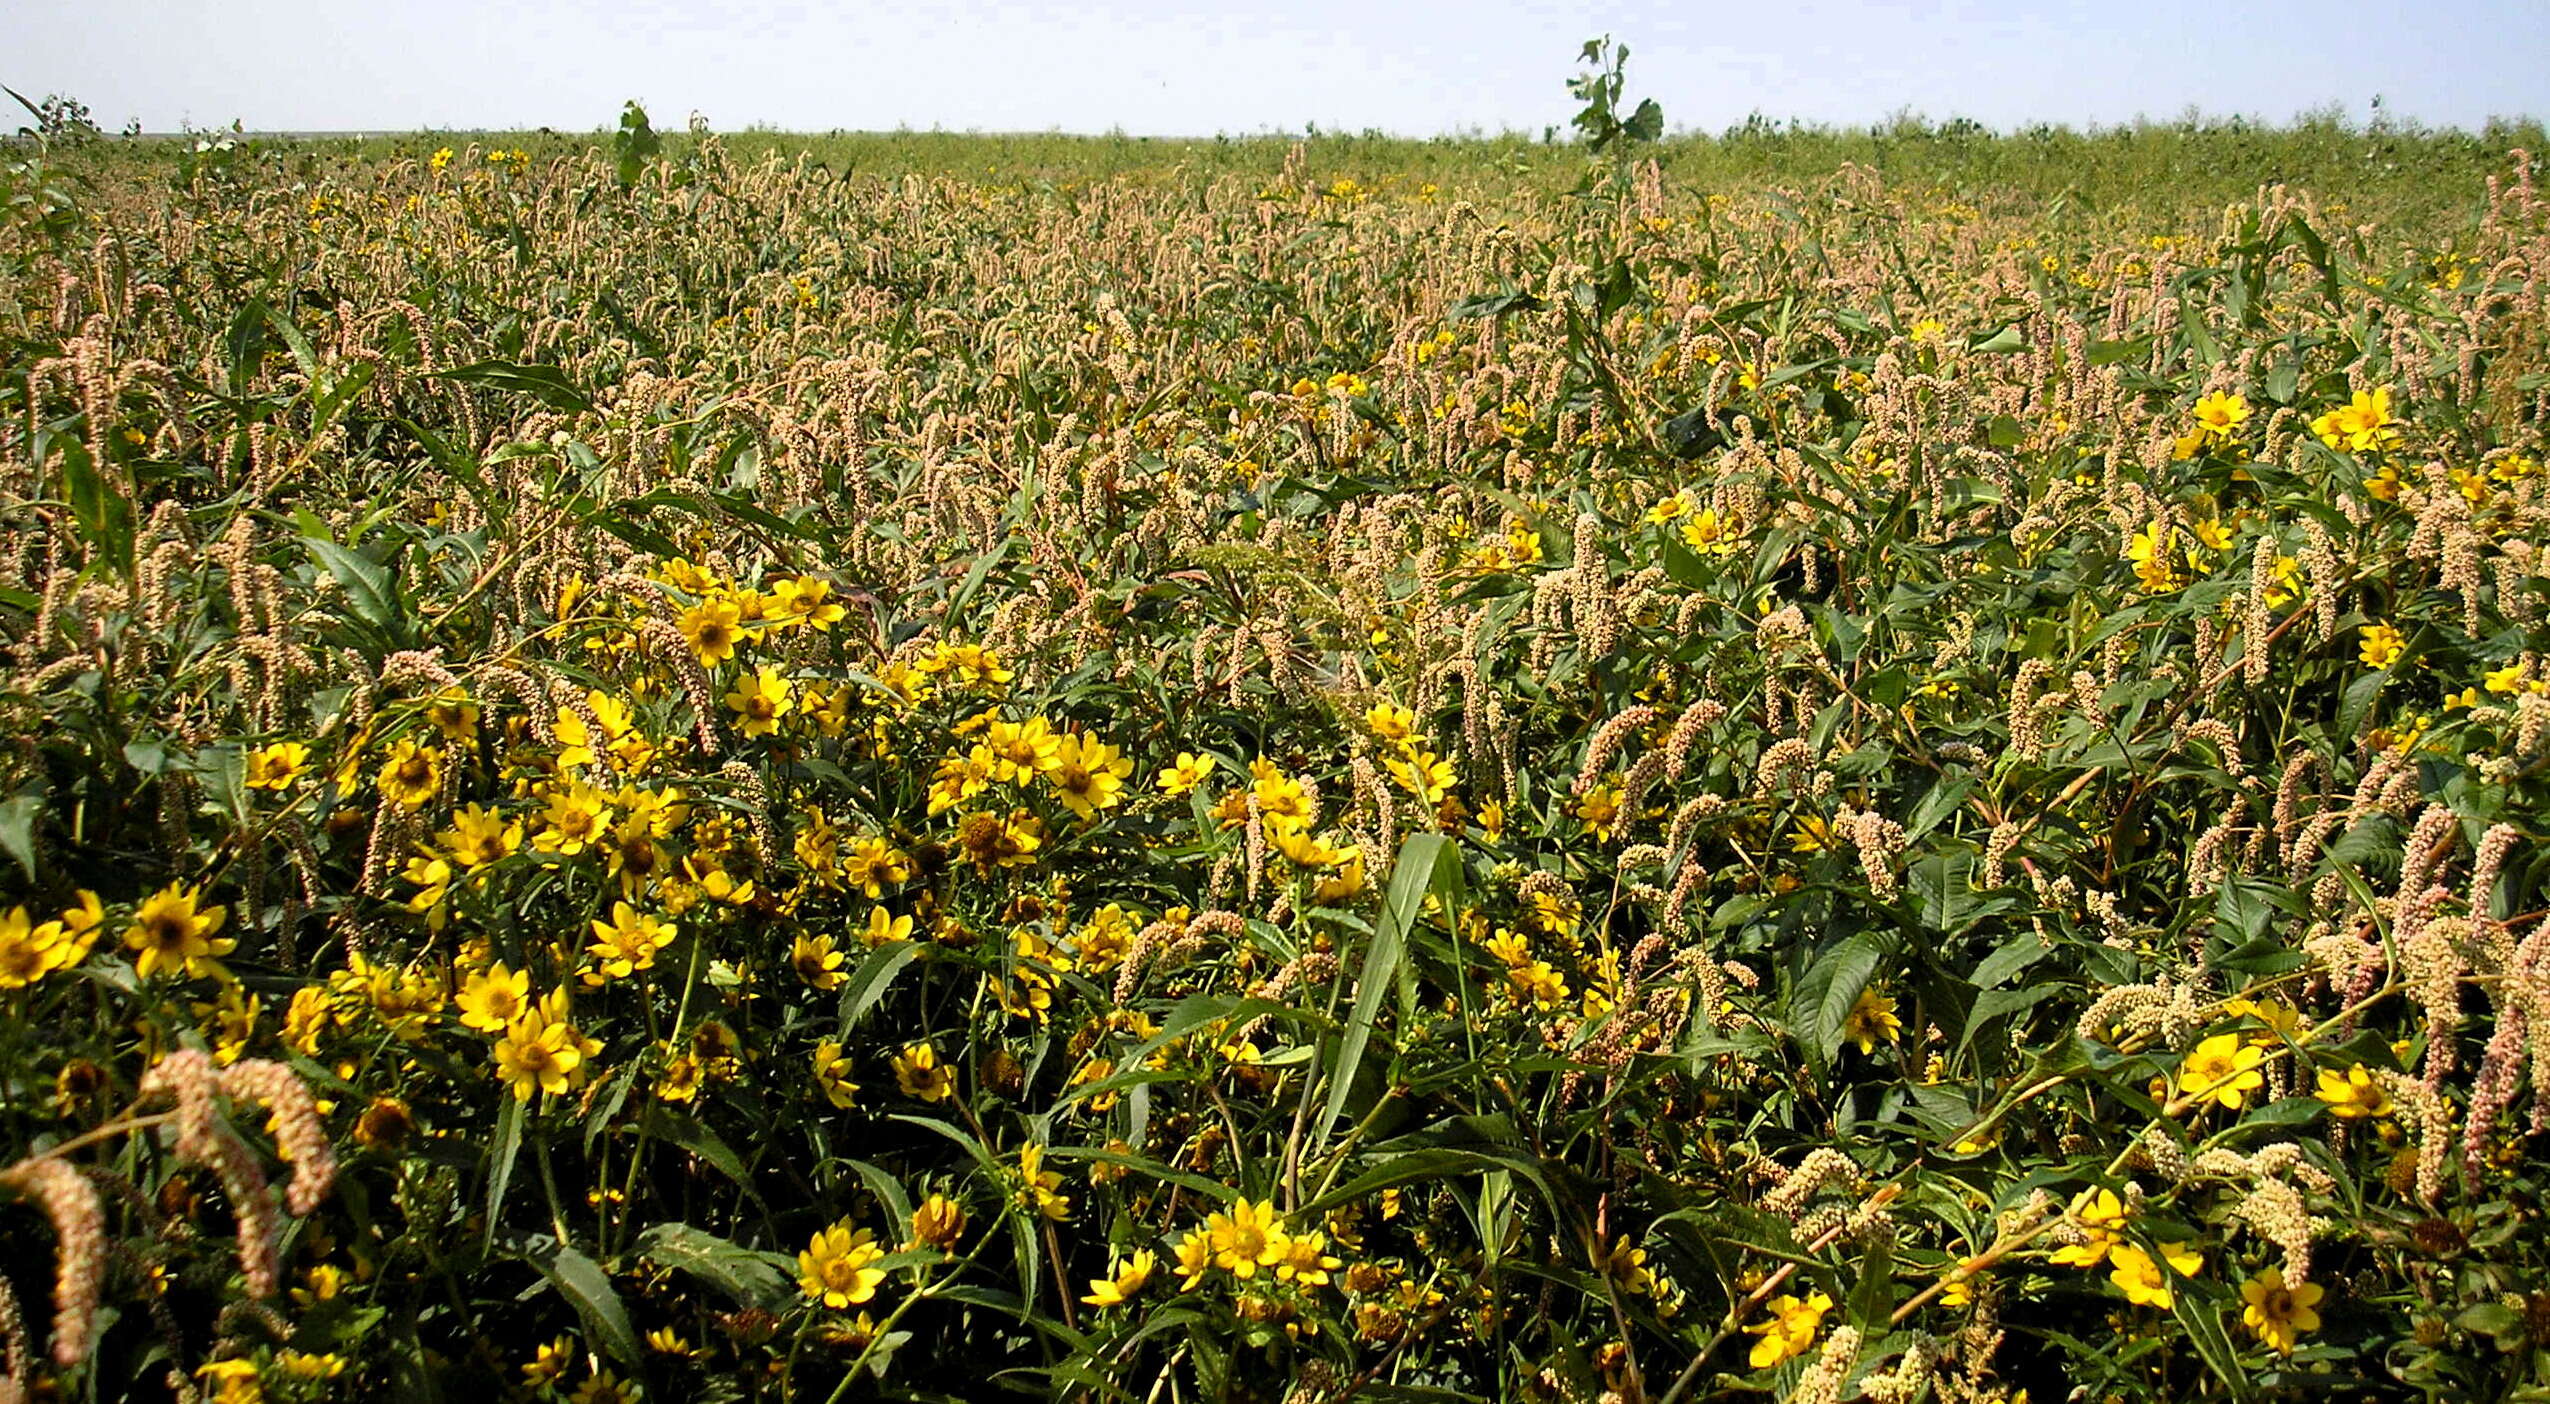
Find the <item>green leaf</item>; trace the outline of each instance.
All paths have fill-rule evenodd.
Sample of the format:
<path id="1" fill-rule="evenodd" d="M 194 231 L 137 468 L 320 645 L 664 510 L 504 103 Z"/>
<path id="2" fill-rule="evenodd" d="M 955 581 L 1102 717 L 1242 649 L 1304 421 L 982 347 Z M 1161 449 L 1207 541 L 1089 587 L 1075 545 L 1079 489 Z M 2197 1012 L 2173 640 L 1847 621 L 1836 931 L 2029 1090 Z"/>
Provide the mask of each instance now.
<path id="1" fill-rule="evenodd" d="M 134 519 L 133 507 L 109 473 L 94 462 L 86 446 L 75 440 L 65 440 L 62 453 L 65 489 L 82 542 L 90 548 L 92 558 L 109 564 L 128 577 L 133 567 Z"/>
<path id="2" fill-rule="evenodd" d="M 35 823 L 44 808 L 43 796 L 31 793 L 22 793 L 0 804 L 0 848 L 18 862 L 31 884 L 36 878 L 36 865 L 33 831 Z"/>
<path id="3" fill-rule="evenodd" d="M 1452 321 L 1500 319 L 1513 313 L 1542 310 L 1547 304 L 1530 290 L 1517 289 L 1496 293 L 1471 296 L 1454 304 L 1445 315 Z"/>
<path id="4" fill-rule="evenodd" d="M 2006 942 L 1979 963 L 1969 979 L 1980 990 L 1990 990 L 2046 954 L 2049 948 L 2040 936 L 2031 931 L 2019 935 Z"/>
<path id="5" fill-rule="evenodd" d="M 2152 342 L 2152 337 L 2144 336 L 2127 339 L 2094 341 L 2088 350 L 2087 360 L 2089 367 L 2096 368 L 2143 360 L 2148 357 Z"/>
<path id="6" fill-rule="evenodd" d="M 658 1104 L 650 1104 L 638 1120 L 646 1133 L 689 1152 L 727 1176 L 757 1202 L 761 1197 L 740 1157 L 705 1124 L 694 1118 Z"/>
<path id="7" fill-rule="evenodd" d="M 1393 867 L 1391 881 L 1357 982 L 1356 999 L 1327 1076 L 1329 1090 L 1326 1102 L 1314 1122 L 1308 1144 L 1313 1155 L 1326 1146 L 1327 1137 L 1353 1090 L 1354 1077 L 1368 1045 L 1384 994 L 1396 979 L 1408 937 L 1441 862 L 1458 862 L 1457 852 L 1441 834 L 1411 834 L 1403 843 Z"/>
<path id="8" fill-rule="evenodd" d="M 2002 328 L 1994 334 L 1971 343 L 1969 350 L 1977 353 L 1988 354 L 2013 354 L 2027 349 L 2027 343 L 2017 327 L 2013 325 Z"/>
<path id="9" fill-rule="evenodd" d="M 312 557 L 333 576 L 345 593 L 348 604 L 358 618 L 386 633 L 398 615 L 388 571 L 368 558 L 337 543 L 317 537 L 302 538 Z"/>
<path id="10" fill-rule="evenodd" d="M 513 1097 L 509 1089 L 503 1095 L 489 1158 L 485 1243 L 492 1245 L 500 1222 L 503 1202 L 518 1155 L 527 1102 Z"/>
<path id="11" fill-rule="evenodd" d="M 921 953 L 921 946 L 916 942 L 898 941 L 877 948 L 869 953 L 842 988 L 839 1007 L 840 1028 L 845 1033 L 880 1001 L 897 975 Z"/>
<path id="12" fill-rule="evenodd" d="M 1850 1011 L 1883 958 L 1884 945 L 1870 932 L 1855 932 L 1839 941 L 1817 958 L 1793 993 L 1790 1015 L 1792 1026 L 1818 1063 L 1828 1063 L 1838 1053 Z"/>
<path id="13" fill-rule="evenodd" d="M 594 408 L 590 400 L 568 377 L 564 371 L 557 366 L 488 360 L 437 372 L 427 372 L 426 376 L 529 395 L 550 408 L 573 412 L 591 412 Z"/>
<path id="14" fill-rule="evenodd" d="M 1664 120 L 1660 104 L 1651 98 L 1641 102 L 1621 129 L 1622 135 L 1633 141 L 1650 142 L 1658 140 L 1663 134 Z"/>
<path id="15" fill-rule="evenodd" d="M 2208 1368 L 2221 1380 L 2234 1400 L 2248 1398 L 2250 1379 L 2239 1363 L 2237 1350 L 2224 1327 L 2222 1311 L 2214 1303 L 2197 1299 L 2190 1280 L 2178 1275 L 2174 1268 L 2165 1268 L 2172 1281 L 2176 1317 L 2185 1327 L 2189 1337 Z M 2163 1255 L 2152 1254 L 2157 1261 Z"/>
<path id="16" fill-rule="evenodd" d="M 649 1261 L 694 1275 L 719 1288 L 741 1304 L 774 1307 L 790 1294 L 792 1283 L 789 1274 L 795 1260 L 785 1255 L 746 1248 L 680 1221 L 653 1224 L 637 1239 L 636 1252 Z"/>
<path id="17" fill-rule="evenodd" d="M 625 106 L 614 141 L 616 158 L 615 171 L 618 184 L 624 191 L 632 188 L 643 173 L 646 163 L 656 155 L 661 145 L 660 139 L 651 127 L 645 110 L 636 100 L 630 100 Z"/>
<path id="18" fill-rule="evenodd" d="M 643 1368 L 642 1349 L 619 1296 L 608 1277 L 596 1263 L 569 1245 L 536 1239 L 515 1250 L 522 1259 L 538 1269 L 577 1311 L 591 1337 L 604 1352 L 631 1368 Z"/>

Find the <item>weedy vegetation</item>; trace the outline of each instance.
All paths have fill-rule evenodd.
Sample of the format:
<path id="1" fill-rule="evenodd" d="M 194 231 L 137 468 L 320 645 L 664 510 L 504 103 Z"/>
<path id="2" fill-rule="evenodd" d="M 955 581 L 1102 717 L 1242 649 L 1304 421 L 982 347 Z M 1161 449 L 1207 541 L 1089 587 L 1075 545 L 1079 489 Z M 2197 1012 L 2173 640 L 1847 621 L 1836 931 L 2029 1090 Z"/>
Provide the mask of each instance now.
<path id="1" fill-rule="evenodd" d="M 2539 192 L 2538 134 L 2195 127 L 1995 136 L 1945 127 L 1671 138 L 1602 44 L 1587 46 L 1576 143 L 1200 143 L 659 134 L 635 104 L 602 139 L 112 142 L 56 104 L 0 169 L 0 1286 L 6 1398 L 1450 1400 L 2550 1398 L 2550 1054 L 2550 775 L 2550 205 Z"/>

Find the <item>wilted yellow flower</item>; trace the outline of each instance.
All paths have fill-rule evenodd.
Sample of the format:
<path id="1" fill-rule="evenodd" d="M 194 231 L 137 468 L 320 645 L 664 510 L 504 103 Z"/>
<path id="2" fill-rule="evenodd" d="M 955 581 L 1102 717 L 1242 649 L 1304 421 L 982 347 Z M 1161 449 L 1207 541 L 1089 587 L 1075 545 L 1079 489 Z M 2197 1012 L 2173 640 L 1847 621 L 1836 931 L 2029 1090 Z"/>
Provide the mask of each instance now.
<path id="1" fill-rule="evenodd" d="M 961 1205 L 942 1194 L 935 1192 L 913 1210 L 909 1247 L 951 1251 L 962 1238 L 967 1224 L 967 1215 Z"/>

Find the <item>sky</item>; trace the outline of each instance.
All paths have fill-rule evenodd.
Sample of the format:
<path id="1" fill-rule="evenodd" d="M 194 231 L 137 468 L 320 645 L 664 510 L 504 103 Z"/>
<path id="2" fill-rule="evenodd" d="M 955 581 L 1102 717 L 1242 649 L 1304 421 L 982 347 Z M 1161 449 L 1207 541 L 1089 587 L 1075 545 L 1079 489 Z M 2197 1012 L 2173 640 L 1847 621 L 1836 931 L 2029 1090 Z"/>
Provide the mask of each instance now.
<path id="1" fill-rule="evenodd" d="M 2376 96 L 2394 119 L 2475 129 L 2492 116 L 2550 116 L 2550 4 L 2542 0 L 1906 0 L 1891 4 L 1783 0 L 1522 4 L 1495 1 L 1261 0 L 1257 3 L 820 0 L 226 0 L 12 0 L 0 6 L 0 81 L 33 99 L 59 92 L 86 102 L 102 128 L 229 125 L 272 131 L 556 128 L 584 132 L 613 124 L 625 99 L 642 100 L 659 128 L 677 128 L 695 111 L 717 128 L 1121 132 L 1162 137 L 1369 129 L 1410 136 L 1564 127 L 1576 107 L 1563 88 L 1584 40 L 1607 33 L 1630 45 L 1629 99 L 1657 98 L 1672 128 L 1718 132 L 1754 113 L 1835 125 L 1872 124 L 1904 112 L 2006 128 L 2042 121 L 2080 126 L 2202 113 L 2281 121 L 2333 105 L 2361 123 Z"/>

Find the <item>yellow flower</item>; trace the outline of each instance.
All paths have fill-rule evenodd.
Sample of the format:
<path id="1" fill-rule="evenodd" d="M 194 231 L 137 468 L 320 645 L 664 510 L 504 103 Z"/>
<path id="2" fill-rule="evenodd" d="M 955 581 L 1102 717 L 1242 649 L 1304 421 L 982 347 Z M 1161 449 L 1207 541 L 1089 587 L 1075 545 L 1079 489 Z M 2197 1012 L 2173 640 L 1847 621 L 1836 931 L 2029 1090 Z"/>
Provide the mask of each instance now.
<path id="1" fill-rule="evenodd" d="M 798 576 L 791 578 L 782 578 L 773 584 L 770 591 L 775 618 L 786 623 L 810 626 L 821 632 L 828 632 L 832 625 L 846 617 L 847 611 L 844 606 L 829 599 L 831 587 L 828 581 L 812 576 Z"/>
<path id="2" fill-rule="evenodd" d="M 2391 414 L 2390 391 L 2385 387 L 2366 392 L 2356 392 L 2348 405 L 2315 417 L 2311 429 L 2327 446 L 2359 453 L 2388 447 L 2397 441 L 2396 418 Z"/>
<path id="3" fill-rule="evenodd" d="M 680 1336 L 674 1328 L 668 1326 L 650 1330 L 645 1337 L 646 1344 L 656 1352 L 685 1358 L 696 1353 L 696 1348 Z"/>
<path id="4" fill-rule="evenodd" d="M 1031 865 L 1045 835 L 1040 821 L 1024 810 L 1014 810 L 1005 816 L 996 812 L 981 812 L 964 815 L 958 825 L 958 845 L 981 874 L 988 875 L 995 869 Z"/>
<path id="5" fill-rule="evenodd" d="M 2375 623 L 2362 627 L 2359 645 L 2359 659 L 2366 667 L 2378 669 L 2387 668 L 2397 661 L 2404 651 L 2404 636 L 2389 623 Z"/>
<path id="6" fill-rule="evenodd" d="M 1054 765 L 1043 773 L 1067 808 L 1083 819 L 1092 819 L 1098 810 L 1114 807 L 1122 801 L 1124 781 L 1132 772 L 1133 762 L 1111 745 L 1080 733 L 1064 736 L 1056 747 Z"/>
<path id="7" fill-rule="evenodd" d="M 510 1027 L 530 1006 L 528 972 L 511 972 L 501 960 L 484 971 L 471 974 L 454 1001 L 464 1026 L 487 1033 L 500 1033 Z"/>
<path id="8" fill-rule="evenodd" d="M 1257 800 L 1264 823 L 1271 829 L 1299 828 L 1308 824 L 1310 817 L 1310 801 L 1308 793 L 1299 780 L 1284 774 L 1262 758 L 1252 764 L 1253 782 L 1250 792 Z"/>
<path id="9" fill-rule="evenodd" d="M 572 1029 L 559 1017 L 554 1019 L 538 1007 L 525 1012 L 495 1046 L 493 1055 L 498 1078 L 510 1086 L 517 1101 L 529 1101 L 535 1091 L 562 1095 L 571 1086 L 571 1077 L 584 1060 L 584 1053 Z"/>
<path id="10" fill-rule="evenodd" d="M 1873 1054 L 1877 1042 L 1894 1043 L 1900 1038 L 1902 1023 L 1896 1012 L 1897 1001 L 1870 988 L 1863 988 L 1846 1016 L 1842 1030 L 1844 1038 L 1856 1043 L 1862 1054 Z"/>
<path id="11" fill-rule="evenodd" d="M 454 812 L 452 825 L 435 837 L 453 861 L 470 870 L 512 855 L 519 850 L 523 835 L 522 825 L 475 803 Z"/>
<path id="12" fill-rule="evenodd" d="M 124 943 L 136 953 L 135 968 L 144 979 L 172 969 L 193 978 L 219 971 L 217 958 L 230 952 L 236 944 L 232 939 L 214 937 L 226 920 L 226 907 L 199 907 L 200 888 L 181 889 L 173 883 L 147 899 L 137 909 L 133 925 L 125 932 Z"/>
<path id="13" fill-rule="evenodd" d="M 254 749 L 246 757 L 246 783 L 251 788 L 280 791 L 290 788 L 307 768 L 310 749 L 305 743 L 285 741 Z"/>
<path id="14" fill-rule="evenodd" d="M 2359 1063 L 2342 1074 L 2325 1068 L 2318 1071 L 2315 1096 L 2329 1105 L 2331 1114 L 2343 1119 L 2359 1119 L 2386 1115 L 2393 1109 L 2390 1097 L 2368 1068 Z"/>
<path id="15" fill-rule="evenodd" d="M 1332 1272 L 1343 1265 L 1341 1259 L 1325 1251 L 1326 1235 L 1318 1230 L 1291 1236 L 1285 1258 L 1277 1267 L 1278 1276 L 1306 1287 L 1328 1286 Z"/>
<path id="16" fill-rule="evenodd" d="M 1748 1359 L 1752 1369 L 1764 1369 L 1806 1352 L 1813 1344 L 1825 1314 L 1833 1308 L 1833 1300 L 1823 1291 L 1815 1291 L 1802 1299 L 1792 1294 L 1775 1295 L 1766 1305 L 1771 1314 L 1770 1319 L 1744 1327 L 1746 1332 L 1763 1337 L 1752 1346 Z"/>
<path id="17" fill-rule="evenodd" d="M 837 1311 L 872 1300 L 887 1272 L 872 1265 L 886 1255 L 867 1229 L 853 1231 L 846 1219 L 814 1234 L 808 1249 L 798 1255 L 801 1287 L 807 1296 Z"/>
<path id="18" fill-rule="evenodd" d="M 984 738 L 992 757 L 991 780 L 997 783 L 1027 783 L 1058 764 L 1062 740 L 1043 717 L 1033 717 L 1021 723 L 994 720 Z"/>
<path id="19" fill-rule="evenodd" d="M 2238 1033 L 2226 1033 L 2204 1040 L 2185 1058 L 2177 1075 L 2177 1093 L 2201 1103 L 2210 1100 L 2235 1111 L 2244 1105 L 2248 1091 L 2263 1086 L 2265 1076 L 2257 1069 L 2265 1057 L 2265 1051 L 2244 1041 Z"/>
<path id="20" fill-rule="evenodd" d="M 653 967 L 657 953 L 678 936 L 678 926 L 639 911 L 623 900 L 614 904 L 612 919 L 607 923 L 596 918 L 589 923 L 595 941 L 587 950 L 596 959 L 599 976 L 618 979 Z M 600 983 L 591 972 L 587 974 L 588 983 Z"/>
<path id="21" fill-rule="evenodd" d="M 196 1369 L 195 1374 L 211 1384 L 213 1404 L 262 1404 L 264 1396 L 259 1380 L 258 1365 L 252 1360 L 234 1358 L 206 1363 Z"/>
<path id="22" fill-rule="evenodd" d="M 1684 544 L 1695 553 L 1704 556 L 1724 556 L 1732 553 L 1740 543 L 1732 518 L 1722 518 L 1714 508 L 1703 508 L 1682 524 L 1679 533 Z"/>
<path id="23" fill-rule="evenodd" d="M 2525 663 L 2520 659 L 2501 668 L 2483 671 L 2483 684 L 2488 693 L 2505 695 L 2514 694 L 2525 690 L 2524 676 L 2526 669 Z"/>
<path id="24" fill-rule="evenodd" d="M 1089 1279 L 1091 1293 L 1080 1300 L 1084 1303 L 1101 1309 L 1125 1304 L 1148 1283 L 1157 1266 L 1157 1255 L 1151 1250 L 1143 1248 L 1117 1264 L 1110 1277 Z"/>
<path id="25" fill-rule="evenodd" d="M 870 836 L 855 840 L 843 861 L 843 874 L 846 881 L 872 899 L 881 897 L 886 887 L 902 884 L 911 877 L 910 856 L 881 837 Z"/>
<path id="26" fill-rule="evenodd" d="M 430 746 L 421 746 L 413 740 L 403 739 L 392 748 L 387 760 L 378 773 L 377 780 L 382 797 L 387 801 L 406 809 L 420 808 L 431 800 L 439 789 L 442 775 L 440 750 Z"/>
<path id="27" fill-rule="evenodd" d="M 790 681 L 782 677 L 776 665 L 763 665 L 752 674 L 738 677 L 733 688 L 723 699 L 726 705 L 738 715 L 740 731 L 747 737 L 763 737 L 773 735 L 779 730 L 781 719 L 794 708 L 794 691 Z"/>
<path id="28" fill-rule="evenodd" d="M 560 1378 L 573 1363 L 576 1352 L 574 1339 L 563 1335 L 538 1347 L 532 1360 L 521 1367 L 527 1383 L 535 1387 L 553 1382 Z"/>
<path id="29" fill-rule="evenodd" d="M 911 1236 L 907 1247 L 913 1249 L 932 1248 L 949 1253 L 961 1239 L 967 1226 L 967 1216 L 963 1206 L 939 1193 L 934 1193 L 912 1211 Z"/>
<path id="30" fill-rule="evenodd" d="M 2156 522 L 2134 534 L 2128 543 L 2127 554 L 2137 580 L 2148 593 L 2168 593 L 2185 585 L 2187 577 L 2180 565 L 2174 539 L 2174 528 L 2163 522 Z"/>
<path id="31" fill-rule="evenodd" d="M 865 924 L 859 934 L 864 944 L 872 948 L 912 939 L 914 926 L 913 918 L 908 915 L 892 915 L 882 905 L 870 908 Z"/>
<path id="32" fill-rule="evenodd" d="M 1361 845 L 1354 845 L 1345 850 L 1342 865 L 1316 879 L 1313 885 L 1313 900 L 1317 905 L 1334 906 L 1358 895 L 1365 889 L 1367 878 Z"/>
<path id="33" fill-rule="evenodd" d="M 2111 1253 L 2111 1279 L 2133 1304 L 2171 1309 L 2174 1299 L 2162 1261 L 2179 1276 L 2194 1276 L 2202 1267 L 2201 1254 L 2182 1243 L 2160 1244 L 2160 1261 L 2137 1246 L 2119 1244 Z"/>
<path id="34" fill-rule="evenodd" d="M 2277 1352 L 2290 1355 L 2300 1334 L 2317 1330 L 2321 1323 L 2316 1307 L 2326 1294 L 2318 1283 L 2286 1284 L 2280 1268 L 2270 1266 L 2242 1284 L 2243 1324 Z"/>
<path id="35" fill-rule="evenodd" d="M 446 687 L 427 700 L 424 713 L 427 720 L 448 743 L 465 744 L 474 742 L 477 737 L 480 709 L 457 687 Z"/>
<path id="36" fill-rule="evenodd" d="M 609 830 L 614 812 L 608 795 L 579 781 L 551 787 L 546 794 L 547 806 L 538 817 L 540 827 L 533 837 L 533 847 L 541 852 L 565 856 L 580 855 L 591 845 L 598 844 Z"/>
<path id="37" fill-rule="evenodd" d="M 1272 1200 L 1253 1203 L 1243 1199 L 1236 1201 L 1228 1213 L 1209 1214 L 1205 1228 L 1214 1264 L 1245 1280 L 1254 1276 L 1260 1267 L 1272 1267 L 1286 1260 L 1290 1250 L 1289 1239 L 1278 1225 Z"/>
<path id="38" fill-rule="evenodd" d="M 67 939 L 62 922 L 33 923 L 26 908 L 19 905 L 0 918 L 0 988 L 21 988 L 34 984 L 56 970 L 68 968 L 84 958 L 93 935 L 85 942 Z"/>
<path id="39" fill-rule="evenodd" d="M 1590 790 L 1573 808 L 1572 812 L 1581 822 L 1582 831 L 1600 842 L 1609 842 L 1620 817 L 1624 793 L 1618 784 L 1606 784 Z"/>
<path id="40" fill-rule="evenodd" d="M 839 1041 L 825 1040 L 819 1043 L 812 1060 L 812 1069 L 818 1085 L 832 1106 L 841 1109 L 852 1107 L 859 1088 L 851 1079 L 852 1064 Z"/>
<path id="41" fill-rule="evenodd" d="M 1155 783 L 1160 790 L 1173 797 L 1183 796 L 1210 776 L 1216 763 L 1211 756 L 1180 752 L 1174 764 L 1160 771 Z"/>
<path id="42" fill-rule="evenodd" d="M 1212 1266 L 1214 1253 L 1208 1229 L 1198 1228 L 1183 1236 L 1173 1247 L 1177 1270 L 1181 1277 L 1180 1291 L 1195 1289 Z"/>
<path id="43" fill-rule="evenodd" d="M 790 962 L 795 971 L 808 986 L 819 991 L 828 991 L 838 988 L 847 978 L 842 969 L 846 958 L 835 946 L 834 938 L 828 934 L 810 936 L 801 933 L 794 940 L 790 954 Z"/>
<path id="44" fill-rule="evenodd" d="M 713 668 L 735 656 L 738 646 L 749 637 L 742 624 L 742 610 L 734 600 L 718 595 L 701 601 L 680 616 L 679 627 L 703 667 Z"/>
<path id="45" fill-rule="evenodd" d="M 653 1093 L 659 1100 L 675 1103 L 695 1100 L 706 1073 L 698 1059 L 687 1053 L 677 1053 L 669 1059 Z"/>
<path id="46" fill-rule="evenodd" d="M 2082 1194 L 2072 1205 L 2072 1216 L 2086 1232 L 2085 1241 L 2060 1247 L 2050 1255 L 2051 1262 L 2088 1269 L 2096 1267 L 2120 1241 L 2120 1231 L 2128 1215 L 2124 1204 L 2112 1189 L 2099 1188 Z"/>
<path id="47" fill-rule="evenodd" d="M 1414 733 L 1416 717 L 1410 710 L 1386 698 L 1375 703 L 1365 714 L 1365 720 L 1374 734 L 1383 740 L 1395 743 L 1407 742 Z"/>
<path id="48" fill-rule="evenodd" d="M 1409 748 L 1404 759 L 1395 757 L 1388 759 L 1386 765 L 1391 777 L 1423 803 L 1433 805 L 1441 803 L 1455 779 L 1454 769 L 1449 761 L 1439 758 L 1428 748 L 1420 746 Z"/>
<path id="49" fill-rule="evenodd" d="M 2212 439 L 2226 439 L 2239 429 L 2249 416 L 2249 405 L 2240 394 L 2216 392 L 2197 400 L 2192 413 L 2194 421 L 2200 430 Z"/>
<path id="50" fill-rule="evenodd" d="M 955 1092 L 953 1072 L 939 1062 L 934 1046 L 926 1043 L 908 1045 L 892 1064 L 899 1085 L 904 1094 L 925 1102 L 937 1102 L 949 1099 Z"/>
<path id="51" fill-rule="evenodd" d="M 1070 1200 L 1058 1192 L 1062 1179 L 1060 1173 L 1043 1169 L 1044 1147 L 1031 1143 L 1022 1147 L 1020 1153 L 1021 1201 L 1048 1219 L 1058 1221 L 1068 1218 Z"/>

